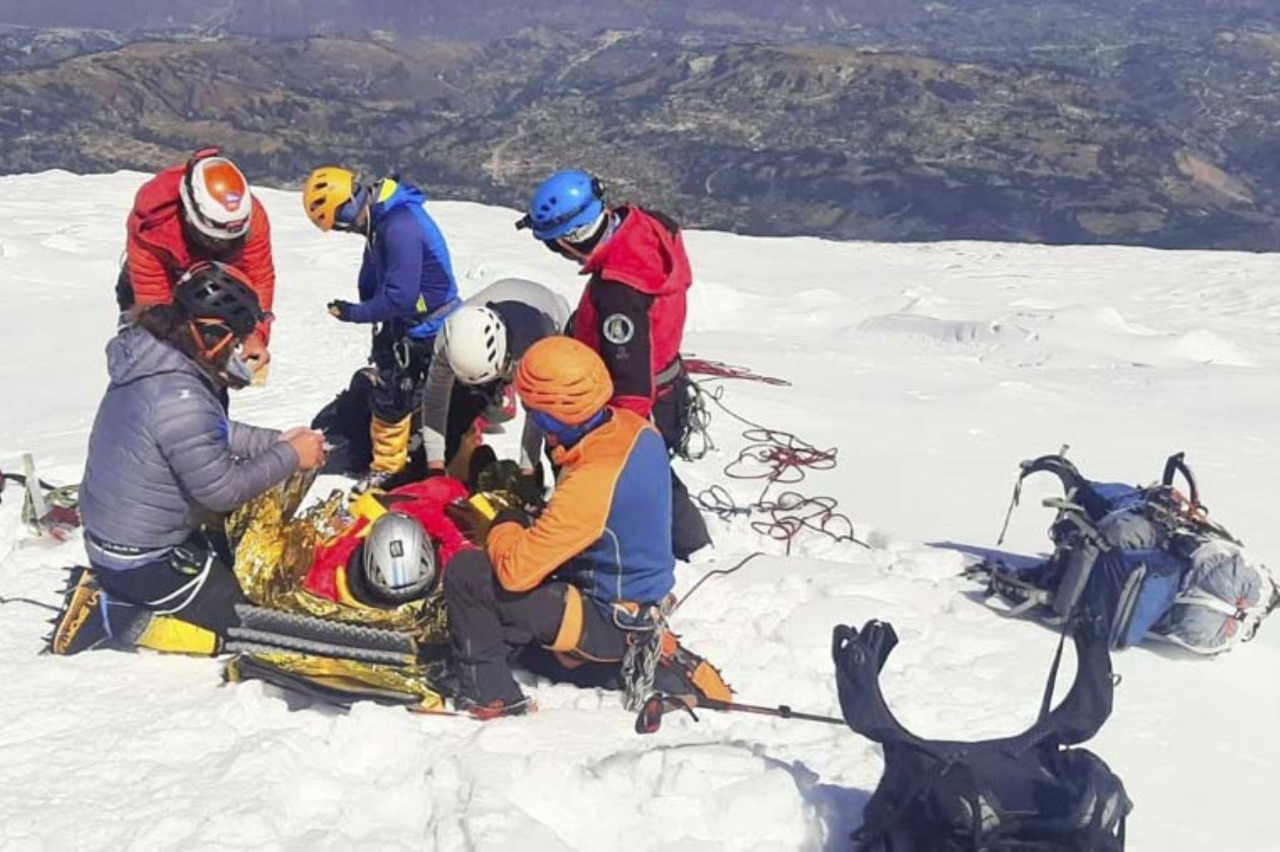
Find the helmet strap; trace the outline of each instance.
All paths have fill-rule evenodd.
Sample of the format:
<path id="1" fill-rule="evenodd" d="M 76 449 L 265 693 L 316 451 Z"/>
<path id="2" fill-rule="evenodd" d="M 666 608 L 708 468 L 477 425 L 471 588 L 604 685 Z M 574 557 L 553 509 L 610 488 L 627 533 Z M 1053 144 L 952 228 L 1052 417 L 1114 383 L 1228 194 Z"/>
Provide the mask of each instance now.
<path id="1" fill-rule="evenodd" d="M 563 238 L 558 238 L 546 241 L 549 248 L 554 252 L 581 265 L 586 263 L 589 259 L 590 255 L 590 251 L 584 251 L 576 245 Z"/>
<path id="2" fill-rule="evenodd" d="M 188 326 L 200 357 L 211 364 L 215 363 L 219 355 L 227 349 L 236 339 L 234 333 L 221 322 L 217 320 L 196 318 L 188 321 Z M 209 346 L 207 342 L 206 331 L 215 328 L 221 328 L 226 333 L 214 345 Z"/>

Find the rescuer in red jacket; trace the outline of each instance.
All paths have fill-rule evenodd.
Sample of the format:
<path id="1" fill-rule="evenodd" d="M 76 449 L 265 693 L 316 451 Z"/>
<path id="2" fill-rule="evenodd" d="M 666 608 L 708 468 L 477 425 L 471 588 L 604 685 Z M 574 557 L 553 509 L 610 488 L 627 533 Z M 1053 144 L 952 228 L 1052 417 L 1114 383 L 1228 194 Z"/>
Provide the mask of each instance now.
<path id="1" fill-rule="evenodd" d="M 615 388 L 611 404 L 653 419 L 671 455 L 679 451 L 687 429 L 690 382 L 679 356 L 686 313 L 686 294 L 693 280 L 678 224 L 667 215 L 627 203 L 606 206 L 601 182 L 583 171 L 571 170 L 554 173 L 535 191 L 528 213 L 516 226 L 528 229 L 551 250 L 580 264 L 581 274 L 590 276 L 572 322 L 572 335 L 598 352 L 604 360 Z M 683 560 L 711 542 L 706 525 L 681 480 L 673 473 L 673 549 L 676 557 Z"/>
<path id="2" fill-rule="evenodd" d="M 217 261 L 237 267 L 247 277 L 264 313 L 270 313 L 274 299 L 275 278 L 268 216 L 262 204 L 253 195 L 242 172 L 214 148 L 197 151 L 186 164 L 163 170 L 139 188 L 127 222 L 126 262 L 117 281 L 117 300 L 122 316 L 133 307 L 171 303 L 174 285 L 192 265 L 200 261 Z M 268 363 L 269 324 L 264 322 L 243 343 L 243 356 L 257 372 Z"/>

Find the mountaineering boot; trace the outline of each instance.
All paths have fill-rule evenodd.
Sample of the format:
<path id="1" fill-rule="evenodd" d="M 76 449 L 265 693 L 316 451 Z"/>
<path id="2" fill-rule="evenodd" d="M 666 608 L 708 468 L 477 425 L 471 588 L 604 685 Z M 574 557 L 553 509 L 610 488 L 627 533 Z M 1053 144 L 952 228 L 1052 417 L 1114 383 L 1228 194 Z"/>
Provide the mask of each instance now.
<path id="1" fill-rule="evenodd" d="M 662 653 L 654 672 L 653 689 L 669 697 L 680 698 L 696 706 L 699 701 L 706 699 L 717 701 L 732 701 L 734 694 L 717 669 L 703 658 L 683 647 L 674 634 L 667 632 L 662 635 Z"/>
<path id="2" fill-rule="evenodd" d="M 137 647 L 154 647 L 141 641 L 147 636 L 165 635 L 165 623 L 176 619 L 155 616 L 148 610 L 111 597 L 101 586 L 88 567 L 77 566 L 70 569 L 62 608 L 53 621 L 53 631 L 43 652 L 55 655 L 70 655 L 95 648 L 130 649 Z M 157 650 L 170 650 L 163 646 Z"/>
<path id="3" fill-rule="evenodd" d="M 371 492 L 388 490 L 388 486 L 399 474 L 388 471 L 375 471 L 371 470 L 357 481 L 352 487 L 351 492 L 355 495 L 361 495 Z"/>
<path id="4" fill-rule="evenodd" d="M 495 699 L 486 705 L 463 696 L 459 696 L 454 699 L 455 709 L 468 714 L 480 721 L 487 721 L 501 717 L 520 716 L 536 712 L 537 706 L 533 699 L 528 697 L 522 697 L 518 700 L 506 702 L 500 699 Z"/>
<path id="5" fill-rule="evenodd" d="M 370 428 L 373 450 L 373 457 L 368 474 L 359 481 L 352 490 L 357 494 L 376 489 L 382 489 L 391 478 L 401 471 L 407 464 L 412 415 L 407 415 L 397 422 L 386 421 L 375 415 L 372 419 Z"/>
<path id="6" fill-rule="evenodd" d="M 70 655 L 101 646 L 110 641 L 111 633 L 105 616 L 106 597 L 89 570 L 83 566 L 76 566 L 70 569 L 61 610 L 52 622 L 53 630 L 47 641 L 45 652 L 56 655 Z"/>
<path id="7" fill-rule="evenodd" d="M 162 653 L 182 654 L 197 656 L 214 656 L 221 652 L 223 643 L 220 637 L 213 631 L 172 616 L 150 616 L 146 620 L 140 633 L 133 642 L 134 646 Z"/>

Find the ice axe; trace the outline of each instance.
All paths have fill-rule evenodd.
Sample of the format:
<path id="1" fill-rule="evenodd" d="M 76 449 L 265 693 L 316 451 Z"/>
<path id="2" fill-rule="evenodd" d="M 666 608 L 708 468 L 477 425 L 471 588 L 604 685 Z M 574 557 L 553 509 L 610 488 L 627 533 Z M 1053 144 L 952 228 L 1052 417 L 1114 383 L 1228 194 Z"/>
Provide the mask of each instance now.
<path id="1" fill-rule="evenodd" d="M 635 729 L 638 734 L 651 734 L 660 730 L 663 714 L 673 710 L 684 710 L 697 722 L 698 718 L 694 711 L 695 707 L 723 712 L 736 712 L 845 726 L 845 719 L 796 711 L 786 704 L 772 707 L 707 698 L 687 699 L 668 696 L 662 693 L 654 693 L 645 700 L 637 716 Z"/>

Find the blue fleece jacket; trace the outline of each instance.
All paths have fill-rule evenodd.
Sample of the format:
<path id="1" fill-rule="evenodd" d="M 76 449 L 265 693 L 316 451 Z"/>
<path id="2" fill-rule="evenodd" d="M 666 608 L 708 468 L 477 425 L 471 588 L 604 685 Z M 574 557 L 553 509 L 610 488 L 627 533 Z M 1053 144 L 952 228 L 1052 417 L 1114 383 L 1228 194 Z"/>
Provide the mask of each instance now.
<path id="1" fill-rule="evenodd" d="M 413 337 L 431 337 L 443 326 L 444 316 L 427 321 L 427 316 L 458 299 L 447 243 L 440 229 L 424 209 L 425 194 L 418 188 L 387 177 L 374 188 L 375 198 L 370 208 L 371 226 L 358 281 L 361 302 L 351 308 L 350 321 L 361 323 L 403 321 Z"/>

